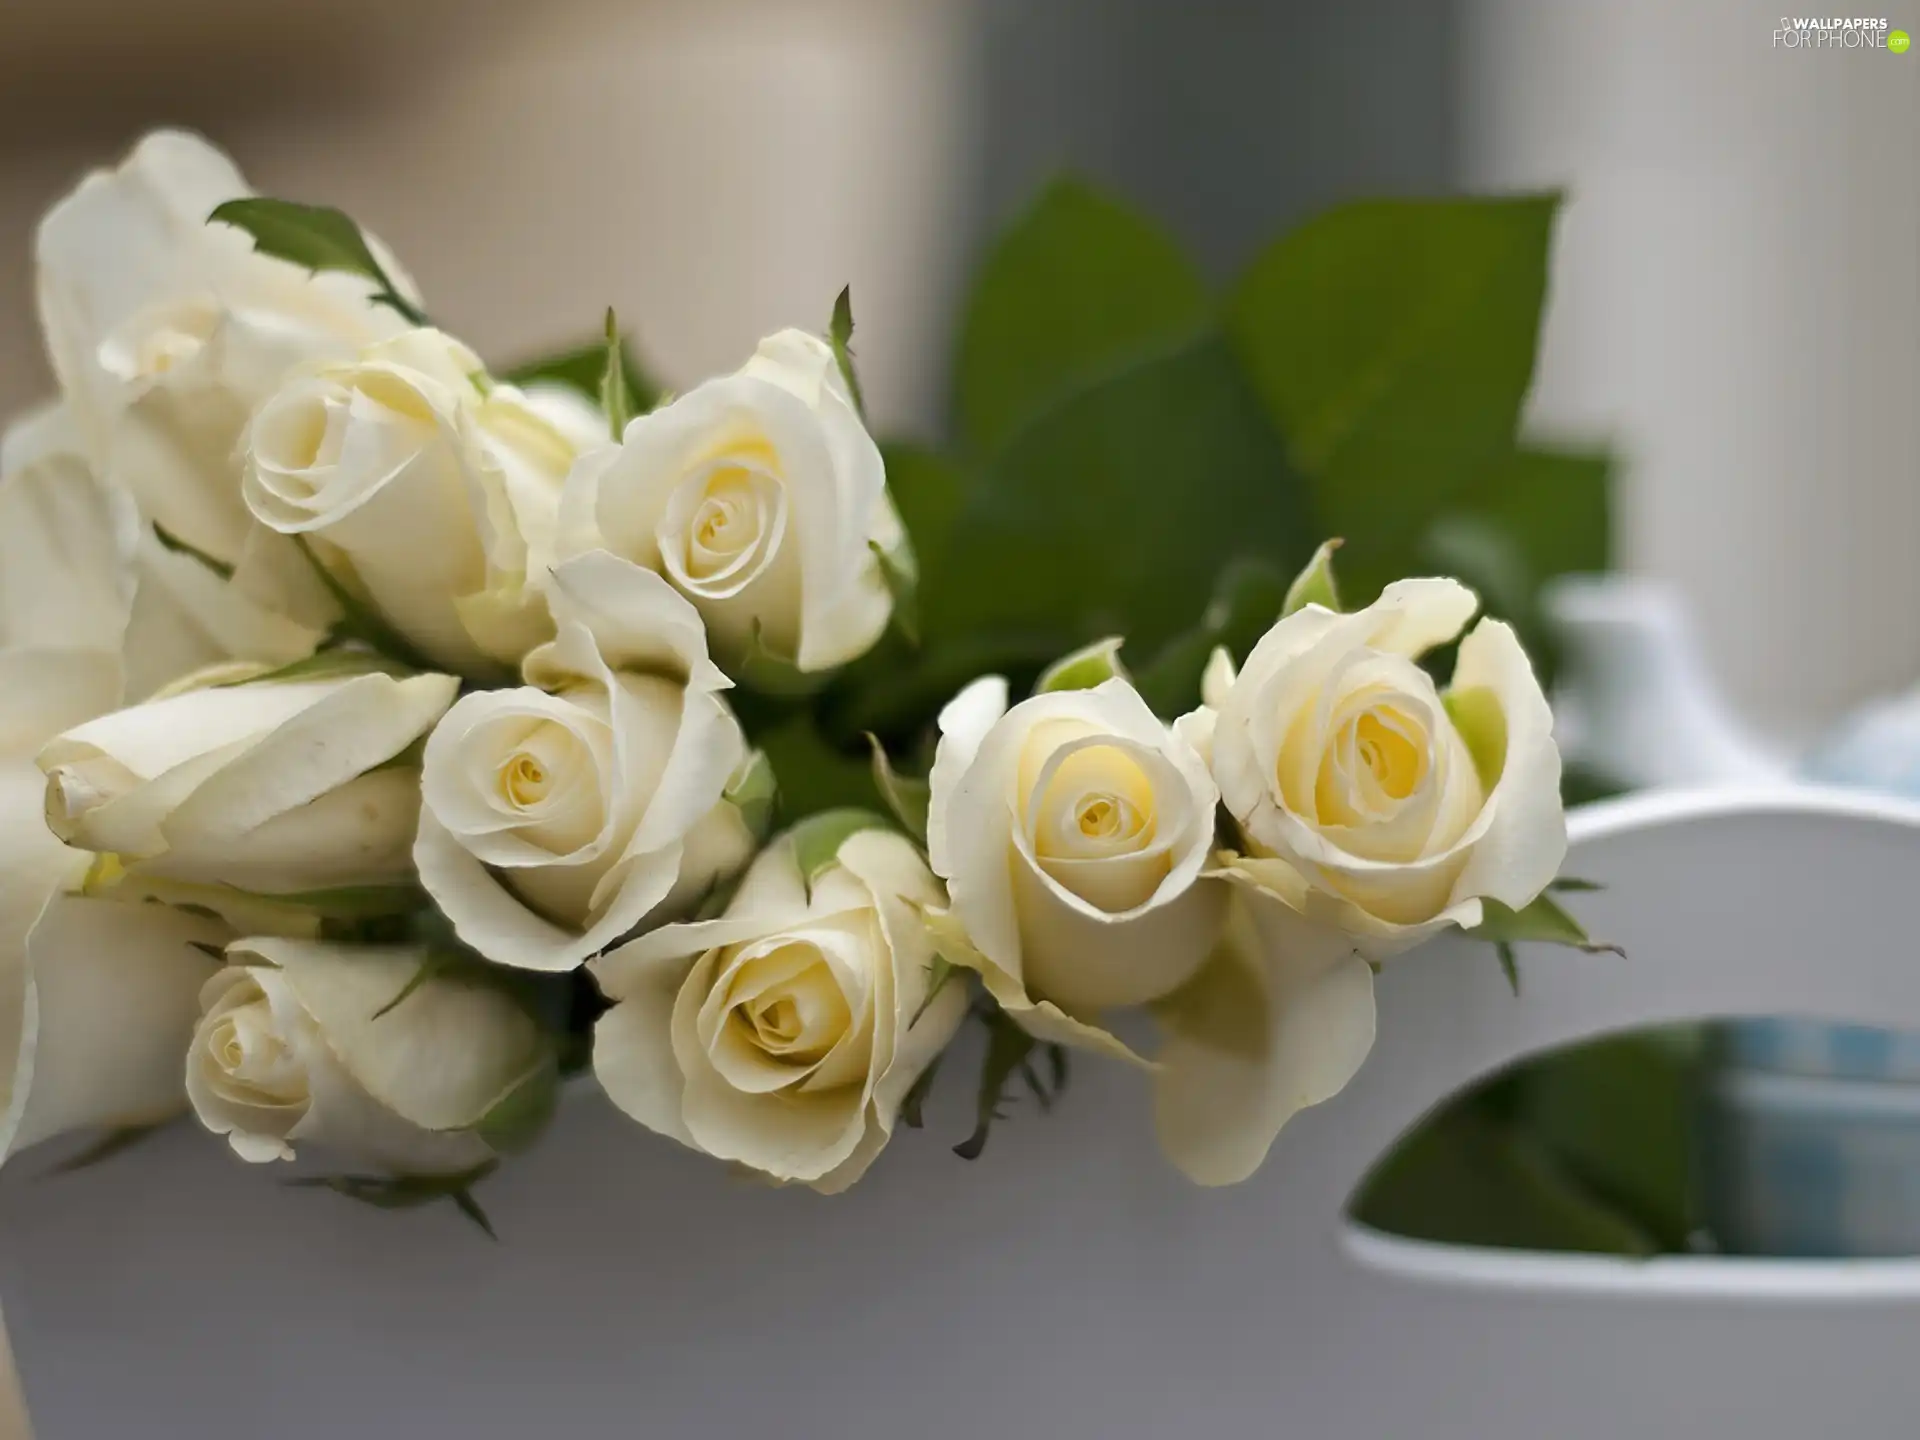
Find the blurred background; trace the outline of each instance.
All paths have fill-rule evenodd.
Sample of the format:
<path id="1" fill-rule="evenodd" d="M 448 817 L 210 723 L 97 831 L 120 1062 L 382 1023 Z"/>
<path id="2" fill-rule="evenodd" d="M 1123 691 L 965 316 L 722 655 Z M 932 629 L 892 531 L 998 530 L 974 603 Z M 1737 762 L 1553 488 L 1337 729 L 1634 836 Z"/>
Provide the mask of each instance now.
<path id="1" fill-rule="evenodd" d="M 385 238 L 416 274 L 435 316 L 501 367 L 591 337 L 610 302 L 672 388 L 740 363 L 759 336 L 787 324 L 823 329 L 835 293 L 852 283 L 863 377 L 879 430 L 943 436 L 957 310 L 975 260 L 1048 175 L 1071 167 L 1156 214 L 1221 282 L 1286 225 L 1344 198 L 1566 188 L 1530 431 L 1560 441 L 1609 444 L 1621 462 L 1613 503 L 1614 554 L 1623 568 L 1665 584 L 1699 640 L 1693 680 L 1716 687 L 1772 755 L 1796 752 L 1871 698 L 1920 679 L 1920 197 L 1920 55 L 1776 49 L 1772 0 L 1386 0 L 1248 5 L 1227 0 L 663 0 L 338 0 L 324 8 L 223 0 L 12 0 L 0 10 L 0 413 L 30 405 L 49 391 L 31 304 L 31 233 L 39 214 L 87 167 L 115 162 L 139 133 L 163 122 L 198 128 L 231 151 L 263 192 L 340 205 Z M 1480 1115 L 1558 1114 L 1573 1133 L 1624 1136 L 1629 1184 L 1666 1196 L 1687 1160 L 1672 1081 L 1693 1037 L 1654 1037 L 1557 1088 L 1494 1094 Z M 1494 1168 L 1475 1132 L 1452 1135 L 1448 1157 L 1467 1156 L 1469 1230 L 1500 1203 L 1471 1187 Z M 1634 738 L 1645 754 L 1668 745 L 1667 709 Z M 1684 1246 L 1690 1221 L 1680 1214 L 1652 1235 L 1662 1249 Z M 1717 731 L 1705 720 L 1680 739 L 1711 752 Z M 1920 778 L 1920 721 L 1904 737 Z M 1612 1096 L 1614 1131 L 1589 1106 Z"/>
<path id="2" fill-rule="evenodd" d="M 1615 507 L 1619 559 L 1678 586 L 1696 620 L 1710 668 L 1756 725 L 1793 742 L 1817 733 L 1861 699 L 1920 677 L 1920 484 L 1920 166 L 1920 54 L 1778 51 L 1770 40 L 1779 19 L 1763 1 L 1373 0 L 1358 4 L 1143 0 L 415 0 L 404 6 L 347 0 L 319 9 L 224 0 L 15 0 L 0 22 L 0 410 L 29 404 L 47 388 L 31 316 L 29 238 L 36 217 L 86 166 L 110 162 L 154 123 L 190 124 L 228 147 L 263 191 L 340 204 L 385 236 L 416 271 L 437 316 L 502 364 L 588 335 L 610 301 L 674 385 L 738 363 L 757 336 L 787 323 L 819 328 L 840 285 L 852 281 L 867 381 L 883 429 L 938 434 L 955 310 L 974 256 L 1045 175 L 1071 165 L 1160 216 L 1222 279 L 1288 222 L 1346 196 L 1567 186 L 1534 422 L 1547 435 L 1608 439 L 1627 463 Z"/>

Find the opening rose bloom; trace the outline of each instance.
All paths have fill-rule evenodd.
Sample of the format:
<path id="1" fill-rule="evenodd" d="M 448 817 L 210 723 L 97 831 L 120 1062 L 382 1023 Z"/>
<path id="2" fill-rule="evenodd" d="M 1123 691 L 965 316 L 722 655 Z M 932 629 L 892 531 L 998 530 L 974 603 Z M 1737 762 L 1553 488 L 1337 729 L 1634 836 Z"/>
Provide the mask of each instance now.
<path id="1" fill-rule="evenodd" d="M 929 856 L 951 897 L 951 917 L 962 927 L 985 986 L 1011 1017 L 1038 1037 L 1130 1054 L 1098 1026 L 1101 1011 L 1157 1000 L 1188 981 L 1215 944 L 1228 898 L 1222 883 L 1202 877 L 1214 839 L 1217 790 L 1200 755 L 1156 717 L 1125 679 L 1110 679 L 1094 688 L 1035 695 L 1008 710 L 1006 681 L 990 676 L 964 689 L 939 715 L 940 739 L 930 779 Z M 967 953 L 957 936 L 948 935 L 950 959 Z"/>
<path id="2" fill-rule="evenodd" d="M 345 588 L 362 598 L 432 662 L 465 674 L 488 674 L 515 664 L 553 631 L 538 583 L 551 563 L 562 483 L 584 441 L 581 409 L 536 402 L 512 387 L 489 383 L 478 356 L 441 332 L 423 328 L 373 346 L 353 359 L 298 373 L 262 404 L 247 430 L 243 497 L 252 514 L 271 530 L 306 542 Z M 290 589 L 284 604 L 297 611 L 298 593 Z"/>
<path id="3" fill-rule="evenodd" d="M 453 701 L 458 681 L 438 674 L 400 678 L 366 669 L 371 659 L 343 653 L 276 676 L 222 684 L 214 681 L 100 717 L 56 736 L 41 752 L 47 824 L 67 844 L 111 858 L 111 869 L 136 884 L 155 882 L 193 887 L 193 899 L 224 914 L 254 895 L 285 896 L 342 886 L 406 884 L 412 877 L 410 851 L 419 809 L 419 770 L 398 760 Z"/>
<path id="4" fill-rule="evenodd" d="M 466 942 L 497 963 L 538 970 L 569 970 L 640 925 L 681 914 L 746 863 L 756 839 L 727 790 L 748 759 L 744 737 L 720 694 L 730 684 L 709 659 L 699 614 L 661 578 L 602 551 L 561 564 L 553 573 L 550 598 L 559 633 L 525 660 L 526 688 L 475 692 L 459 700 L 435 729 L 425 749 L 423 810 L 415 857 L 421 881 Z"/>
<path id="5" fill-rule="evenodd" d="M 358 276 L 309 270 L 256 252 L 250 237 L 232 226 L 206 223 L 218 204 L 253 193 L 228 157 L 195 135 L 163 130 L 144 138 L 118 170 L 91 173 L 42 220 L 36 243 L 37 295 L 48 351 L 89 461 L 99 476 L 132 492 L 146 517 L 201 551 L 229 564 L 240 561 L 253 525 L 239 494 L 238 440 L 251 412 L 295 366 L 324 358 L 344 358 L 407 327 L 393 310 L 373 302 L 373 286 Z M 388 273 L 411 296 L 413 287 L 376 241 L 371 241 Z"/>
<path id="6" fill-rule="evenodd" d="M 662 575 L 693 602 L 708 627 L 716 656 L 730 668 L 762 653 L 806 673 L 832 669 L 861 655 L 878 639 L 892 611 L 891 595 L 878 550 L 900 567 L 911 566 L 903 528 L 886 493 L 883 458 L 856 411 L 829 346 L 816 337 L 791 329 L 769 338 L 738 373 L 708 381 L 628 426 L 622 444 L 585 455 L 568 479 L 562 513 L 562 554 L 604 548 Z"/>
<path id="7" fill-rule="evenodd" d="M 639 1122 L 698 1151 L 831 1194 L 845 1189 L 862 1175 L 889 1140 L 904 1095 L 953 1036 L 966 1010 L 966 987 L 952 982 L 928 998 L 935 952 L 921 912 L 942 902 L 941 890 L 913 845 L 899 834 L 873 828 L 852 833 L 829 856 L 811 857 L 805 822 L 758 856 L 725 913 L 718 920 L 665 926 L 592 962 L 592 972 L 613 1006 L 595 1026 L 593 1057 L 596 1077 L 614 1103 Z"/>
<path id="8" fill-rule="evenodd" d="M 1365 1058 L 1375 1034 L 1370 966 L 1450 926 L 1480 924 L 1485 900 L 1523 909 L 1555 878 L 1568 847 L 1550 711 L 1524 652 L 1507 624 L 1484 619 L 1460 644 L 1451 686 L 1443 696 L 1417 661 L 1426 651 L 1456 639 L 1478 608 L 1475 595 L 1451 579 L 1413 579 L 1390 584 L 1373 605 L 1348 615 L 1309 605 L 1279 621 L 1254 648 L 1237 677 L 1222 656 L 1208 669 L 1204 706 L 1176 725 L 1207 757 L 1244 848 L 1221 855 L 1222 873 L 1236 886 L 1235 918 L 1213 964 L 1159 1011 L 1167 1033 L 1156 1094 L 1158 1133 L 1175 1163 L 1204 1184 L 1237 1181 L 1254 1171 L 1287 1118 L 1341 1090 Z"/>
<path id="9" fill-rule="evenodd" d="M 534 1020 L 501 990 L 479 979 L 437 973 L 408 989 L 427 958 L 421 947 L 334 945 L 312 941 L 252 939 L 231 946 L 228 965 L 205 980 L 185 1065 L 186 1090 L 199 1120 L 249 1162 L 291 1159 L 307 1144 L 400 1174 L 458 1173 L 496 1156 L 494 1127 L 503 1116 L 540 1112 L 550 1099 L 555 1071 L 552 1053 Z"/>

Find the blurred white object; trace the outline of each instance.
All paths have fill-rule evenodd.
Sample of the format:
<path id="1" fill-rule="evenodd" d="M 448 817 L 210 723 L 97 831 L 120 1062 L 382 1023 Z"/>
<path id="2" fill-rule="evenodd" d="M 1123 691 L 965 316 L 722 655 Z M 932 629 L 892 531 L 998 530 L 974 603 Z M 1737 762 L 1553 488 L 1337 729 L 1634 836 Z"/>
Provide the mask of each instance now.
<path id="1" fill-rule="evenodd" d="M 1766 744 L 1732 711 L 1714 680 L 1679 596 L 1670 586 L 1641 576 L 1566 576 L 1551 585 L 1542 600 L 1563 648 L 1554 699 L 1556 733 L 1566 759 L 1632 789 L 1662 786 L 1772 783 L 1786 779 L 1791 769 L 1789 755 Z"/>

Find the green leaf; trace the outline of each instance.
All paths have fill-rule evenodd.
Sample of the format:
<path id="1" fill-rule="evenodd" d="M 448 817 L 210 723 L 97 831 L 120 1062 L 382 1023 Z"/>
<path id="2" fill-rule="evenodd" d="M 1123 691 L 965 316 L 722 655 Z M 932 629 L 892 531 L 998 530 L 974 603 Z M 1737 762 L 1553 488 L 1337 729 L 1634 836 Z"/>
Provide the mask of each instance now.
<path id="1" fill-rule="evenodd" d="M 926 557 L 943 552 L 953 524 L 964 505 L 969 488 L 967 477 L 955 463 L 923 447 L 901 442 L 886 442 L 881 447 L 886 469 L 888 491 L 908 533 L 916 558 L 916 570 L 924 571 Z"/>
<path id="2" fill-rule="evenodd" d="M 1584 1185 L 1532 1137 L 1484 1106 L 1457 1103 L 1415 1128 L 1364 1182 L 1353 1208 L 1360 1223 L 1393 1234 L 1442 1243 L 1638 1256 L 1657 1254 L 1660 1241 Z"/>
<path id="3" fill-rule="evenodd" d="M 844 287 L 836 298 L 831 315 L 828 338 L 836 363 L 845 382 L 855 410 L 862 423 L 866 423 L 866 409 L 850 346 L 854 330 L 849 287 Z"/>
<path id="4" fill-rule="evenodd" d="M 870 810 L 844 808 L 823 812 L 809 817 L 793 827 L 790 833 L 797 865 L 809 887 L 836 862 L 842 844 L 853 835 L 868 829 L 887 828 L 885 820 Z"/>
<path id="5" fill-rule="evenodd" d="M 1501 453 L 1458 499 L 1459 512 L 1483 520 L 1511 540 L 1535 583 L 1563 574 L 1605 571 L 1612 566 L 1612 491 L 1618 465 L 1605 451 L 1545 447 L 1530 443 Z"/>
<path id="6" fill-rule="evenodd" d="M 98 1165 L 141 1143 L 165 1128 L 166 1121 L 147 1124 L 119 1126 L 107 1129 L 93 1141 L 46 1172 L 49 1176 L 69 1174 Z"/>
<path id="7" fill-rule="evenodd" d="M 1282 616 L 1289 615 L 1311 604 L 1336 612 L 1342 609 L 1333 571 L 1333 554 L 1344 542 L 1335 538 L 1323 542 L 1310 561 L 1289 586 L 1281 610 Z"/>
<path id="8" fill-rule="evenodd" d="M 379 290 L 374 299 L 391 307 L 411 324 L 426 325 L 426 316 L 400 293 L 374 254 L 356 222 L 337 208 L 304 204 L 267 197 L 247 197 L 220 203 L 208 218 L 210 223 L 228 224 L 247 232 L 259 252 L 294 263 L 314 272 L 331 271 L 359 275 L 373 282 Z"/>
<path id="9" fill-rule="evenodd" d="M 1096 641 L 1059 659 L 1045 669 L 1036 682 L 1033 693 L 1040 694 L 1062 691 L 1092 689 L 1114 678 L 1131 681 L 1131 677 L 1119 659 L 1124 640 L 1116 636 Z"/>
<path id="10" fill-rule="evenodd" d="M 556 1058 L 549 1054 L 512 1089 L 492 1106 L 473 1128 L 474 1132 L 495 1151 L 504 1154 L 518 1153 L 528 1148 L 544 1131 L 554 1114 L 558 1097 L 558 1068 Z"/>
<path id="11" fill-rule="evenodd" d="M 1005 1093 L 1008 1083 L 1022 1068 L 1035 1046 L 1035 1040 L 1002 1012 L 996 1009 L 985 1013 L 982 1018 L 988 1032 L 988 1043 L 983 1057 L 976 1101 L 976 1127 L 969 1137 L 954 1147 L 954 1153 L 967 1160 L 977 1159 L 983 1151 L 994 1121 L 1004 1117 Z"/>
<path id="12" fill-rule="evenodd" d="M 183 555 L 199 563 L 223 581 L 230 581 L 234 573 L 234 565 L 218 559 L 173 534 L 157 522 L 152 522 L 152 530 L 161 547 L 172 553 Z"/>
<path id="13" fill-rule="evenodd" d="M 1151 654 L 1203 609 L 1221 573 L 1235 558 L 1258 557 L 1289 573 L 1311 555 L 1313 529 L 1301 487 L 1223 340 L 1211 336 L 1086 387 L 1033 424 L 978 478 L 939 558 L 925 554 L 922 611 L 930 651 L 952 637 L 990 634 L 1056 637 L 1050 653 L 1114 632 Z"/>
<path id="14" fill-rule="evenodd" d="M 1079 388 L 1113 373 L 1151 352 L 1181 344 L 1210 321 L 1212 306 L 1204 279 L 1170 236 L 1145 216 L 1080 180 L 1064 178 L 1052 183 L 991 248 L 977 278 L 963 317 L 956 372 L 956 405 L 962 442 L 976 455 L 992 455 L 1039 414 Z"/>
<path id="15" fill-rule="evenodd" d="M 601 376 L 598 388 L 598 401 L 607 418 L 611 437 L 616 443 L 621 441 L 632 415 L 631 400 L 633 388 L 626 375 L 624 365 L 625 354 L 614 309 L 609 306 L 605 315 L 605 338 Z"/>
<path id="16" fill-rule="evenodd" d="M 872 750 L 872 772 L 875 785 L 889 810 L 912 837 L 924 845 L 930 802 L 930 786 L 927 780 L 904 776 L 895 771 L 881 742 L 869 732 L 866 737 Z"/>
<path id="17" fill-rule="evenodd" d="M 1358 600 L 1408 569 L 1414 547 L 1434 519 L 1465 494 L 1511 446 L 1534 365 L 1557 195 L 1497 199 L 1363 202 L 1338 207 L 1284 236 L 1254 260 L 1228 302 L 1228 327 L 1256 390 L 1288 441 L 1293 461 L 1311 482 L 1321 523 L 1350 540 L 1349 581 L 1358 573 Z"/>
<path id="18" fill-rule="evenodd" d="M 593 342 L 519 364 L 501 376 L 507 383 L 524 388 L 541 384 L 555 384 L 569 388 L 595 404 L 601 404 L 601 384 L 607 368 L 607 347 L 603 338 Z M 625 405 L 630 416 L 649 412 L 660 402 L 662 390 L 637 361 L 629 341 L 623 339 L 621 346 L 621 372 L 626 388 Z"/>
<path id="19" fill-rule="evenodd" d="M 403 914 L 426 907 L 430 903 L 424 891 L 411 883 L 351 885 L 281 893 L 255 892 L 229 886 L 217 887 L 249 899 L 305 910 L 324 919 L 343 920 L 360 920 Z"/>
<path id="20" fill-rule="evenodd" d="M 778 796 L 778 784 L 775 770 L 764 750 L 752 750 L 730 779 L 723 793 L 723 798 L 735 806 L 756 841 L 764 839 L 770 828 Z"/>
<path id="21" fill-rule="evenodd" d="M 1223 647 L 1241 661 L 1280 615 L 1289 586 L 1281 569 L 1267 562 L 1239 560 L 1226 567 L 1198 625 L 1169 641 L 1141 671 L 1134 683 L 1155 713 L 1169 718 L 1190 710 L 1198 703 L 1202 676 L 1214 649 Z"/>
<path id="22" fill-rule="evenodd" d="M 1511 944 L 1524 942 L 1557 944 L 1573 947 L 1589 953 L 1625 954 L 1617 945 L 1591 941 L 1579 922 L 1547 894 L 1542 894 L 1518 912 L 1492 899 L 1483 899 L 1483 923 L 1464 932 L 1469 936 L 1496 944 Z"/>

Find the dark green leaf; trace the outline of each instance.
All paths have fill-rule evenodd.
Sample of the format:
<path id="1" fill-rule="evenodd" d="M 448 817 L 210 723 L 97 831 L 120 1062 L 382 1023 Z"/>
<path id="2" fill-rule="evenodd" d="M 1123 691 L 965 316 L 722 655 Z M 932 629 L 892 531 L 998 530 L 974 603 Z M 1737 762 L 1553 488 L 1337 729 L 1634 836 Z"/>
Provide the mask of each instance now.
<path id="1" fill-rule="evenodd" d="M 910 538 L 920 571 L 924 571 L 926 558 L 944 550 L 953 523 L 963 507 L 969 487 L 965 476 L 956 464 L 933 452 L 910 443 L 888 442 L 882 445 L 888 490 Z"/>
<path id="2" fill-rule="evenodd" d="M 416 326 L 428 323 L 424 314 L 400 293 L 372 251 L 355 221 L 334 207 L 302 204 L 268 197 L 247 197 L 223 202 L 209 215 L 209 222 L 233 225 L 249 234 L 257 251 L 317 272 L 333 271 L 359 275 L 373 282 L 379 292 L 374 296 Z"/>
<path id="3" fill-rule="evenodd" d="M 1530 575 L 1538 583 L 1562 574 L 1604 571 L 1612 566 L 1611 499 L 1616 466 L 1612 456 L 1603 451 L 1560 449 L 1528 445 L 1503 452 L 1458 499 L 1459 511 L 1484 520 L 1511 539 Z"/>
<path id="4" fill-rule="evenodd" d="M 545 383 L 566 386 L 597 405 L 601 403 L 600 387 L 607 367 L 607 348 L 604 340 L 597 341 L 521 364 L 501 376 L 506 382 L 523 388 Z M 621 371 L 626 387 L 626 405 L 629 414 L 645 414 L 660 402 L 662 388 L 649 377 L 637 361 L 630 343 L 624 339 L 621 348 Z"/>
<path id="5" fill-rule="evenodd" d="M 1172 239 L 1145 216 L 1076 179 L 1061 179 L 1052 184 L 994 245 L 979 273 L 964 315 L 957 364 L 957 412 L 962 439 L 975 455 L 992 455 L 1033 418 L 1080 387 L 1111 374 L 1152 351 L 1180 344 L 1209 322 L 1212 304 L 1202 277 Z"/>
<path id="6" fill-rule="evenodd" d="M 845 382 L 856 412 L 864 425 L 866 418 L 864 397 L 856 371 L 850 346 L 854 331 L 849 287 L 844 287 L 836 298 L 831 316 L 828 338 L 836 363 Z"/>
<path id="7" fill-rule="evenodd" d="M 917 647 L 920 642 L 918 618 L 918 572 L 913 553 L 908 546 L 890 552 L 877 541 L 869 540 L 869 547 L 879 566 L 892 602 L 891 624 L 910 645 Z"/>
<path id="8" fill-rule="evenodd" d="M 1599 892 L 1606 888 L 1603 883 L 1570 876 L 1562 876 L 1549 883 L 1548 889 L 1553 892 L 1568 893 Z"/>
<path id="9" fill-rule="evenodd" d="M 498 1236 L 488 1216 L 470 1190 L 462 1189 L 451 1192 L 449 1197 L 461 1214 L 471 1221 L 491 1240 L 498 1241 Z"/>
<path id="10" fill-rule="evenodd" d="M 183 555 L 196 561 L 222 580 L 231 580 L 234 573 L 234 565 L 219 560 L 173 534 L 157 522 L 152 522 L 152 528 L 156 538 L 162 547 L 170 552 Z"/>
<path id="11" fill-rule="evenodd" d="M 994 1120 L 1004 1117 L 1005 1092 L 1010 1081 L 1024 1066 L 1036 1043 L 1034 1039 L 996 1008 L 982 1016 L 988 1035 L 976 1098 L 976 1127 L 968 1138 L 954 1147 L 954 1153 L 965 1159 L 975 1160 L 983 1152 Z"/>
<path id="12" fill-rule="evenodd" d="M 1303 494 L 1282 449 L 1223 341 L 1211 336 L 1085 388 L 1030 427 L 979 477 L 939 559 L 924 554 L 923 618 L 930 652 L 949 638 L 983 632 L 1058 637 L 1051 653 L 1115 632 L 1150 654 L 1202 611 L 1223 569 L 1236 557 L 1255 556 L 1289 574 L 1308 559 L 1314 543 Z"/>
<path id="13" fill-rule="evenodd" d="M 848 754 L 827 743 L 813 717 L 803 713 L 753 733 L 753 740 L 765 753 L 779 781 L 778 809 L 784 823 L 789 824 L 820 812 L 845 807 L 879 810 L 886 805 L 874 782 L 870 754 Z"/>
<path id="14" fill-rule="evenodd" d="M 625 372 L 624 363 L 625 352 L 614 310 L 610 306 L 605 313 L 605 335 L 601 376 L 598 388 L 598 402 L 607 419 L 611 437 L 616 443 L 621 440 L 634 413 L 631 404 L 633 388 Z"/>
<path id="15" fill-rule="evenodd" d="M 1557 195 L 1475 200 L 1360 202 L 1330 211 L 1278 240 L 1253 262 L 1228 303 L 1229 327 L 1253 384 L 1289 443 L 1292 458 L 1311 483 L 1321 523 L 1349 540 L 1348 577 L 1362 602 L 1406 568 L 1424 531 L 1510 450 L 1533 370 Z"/>

